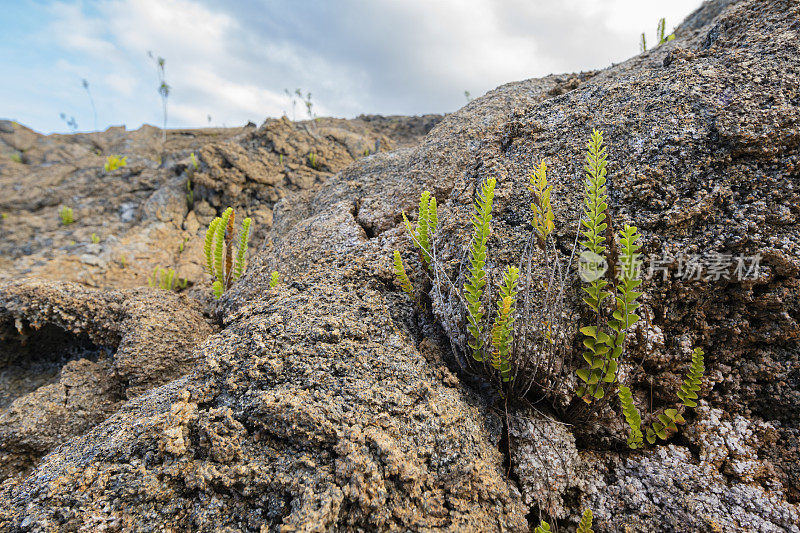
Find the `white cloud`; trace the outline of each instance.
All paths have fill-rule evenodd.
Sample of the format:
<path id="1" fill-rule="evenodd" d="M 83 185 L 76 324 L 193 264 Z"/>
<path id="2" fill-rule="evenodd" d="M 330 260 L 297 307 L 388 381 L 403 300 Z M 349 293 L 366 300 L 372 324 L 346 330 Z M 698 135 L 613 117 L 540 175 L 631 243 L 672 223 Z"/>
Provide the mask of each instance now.
<path id="1" fill-rule="evenodd" d="M 645 29 L 652 40 L 657 19 L 665 15 L 670 29 L 701 2 L 698 0 L 678 0 L 668 3 L 637 0 L 562 0 L 340 0 L 336 2 L 287 0 L 220 2 L 209 0 L 80 0 L 76 3 L 49 4 L 49 22 L 39 36 L 39 45 L 62 50 L 64 59 L 56 60 L 36 77 L 44 79 L 53 66 L 59 71 L 57 106 L 81 108 L 85 116 L 86 99 L 79 84 L 82 77 L 90 80 L 102 124 L 126 122 L 132 128 L 143 122 L 161 123 L 156 70 L 147 56 L 148 49 L 165 58 L 167 81 L 173 88 L 169 98 L 170 126 L 204 126 L 211 114 L 215 123 L 231 125 L 292 112 L 283 88 L 311 90 L 318 115 L 352 116 L 359 113 L 414 113 L 451 111 L 464 103 L 464 89 L 476 96 L 506 82 L 560 72 L 603 67 L 637 53 L 639 34 Z M 31 124 L 45 130 L 63 127 L 54 119 L 45 125 Z M 298 104 L 298 118 L 305 115 L 302 104 Z"/>

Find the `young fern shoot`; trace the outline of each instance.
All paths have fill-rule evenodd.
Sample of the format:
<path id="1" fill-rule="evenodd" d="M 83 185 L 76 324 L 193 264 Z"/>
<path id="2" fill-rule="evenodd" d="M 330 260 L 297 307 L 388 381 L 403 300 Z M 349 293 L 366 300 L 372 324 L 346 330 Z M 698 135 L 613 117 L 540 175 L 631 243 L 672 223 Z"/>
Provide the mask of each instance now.
<path id="1" fill-rule="evenodd" d="M 216 299 L 220 298 L 225 290 L 230 289 L 234 282 L 240 278 L 245 269 L 245 259 L 251 227 L 251 218 L 244 218 L 235 247 L 234 244 L 235 214 L 233 208 L 227 208 L 221 217 L 217 217 L 211 222 L 207 231 L 204 243 L 204 252 L 206 260 L 206 265 L 213 279 L 212 288 Z"/>
<path id="2" fill-rule="evenodd" d="M 433 253 L 432 246 L 438 223 L 438 211 L 435 197 L 432 197 L 429 191 L 423 191 L 420 198 L 416 228 L 413 227 L 404 212 L 403 217 L 404 223 L 415 244 L 419 249 L 425 264 L 432 268 Z"/>
<path id="3" fill-rule="evenodd" d="M 397 277 L 402 290 L 408 294 L 413 296 L 413 287 L 404 267 L 401 256 L 399 251 L 395 250 L 394 253 L 394 260 L 393 264 L 395 273 Z"/>

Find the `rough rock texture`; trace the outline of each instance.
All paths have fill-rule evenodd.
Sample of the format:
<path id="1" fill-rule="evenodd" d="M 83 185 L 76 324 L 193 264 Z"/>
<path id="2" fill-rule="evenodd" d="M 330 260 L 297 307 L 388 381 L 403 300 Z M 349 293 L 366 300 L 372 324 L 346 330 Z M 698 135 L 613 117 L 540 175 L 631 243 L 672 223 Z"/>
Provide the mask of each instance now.
<path id="1" fill-rule="evenodd" d="M 114 406 L 96 400 L 106 419 L 43 457 L 26 478 L 8 478 L 0 490 L 0 530 L 150 530 L 157 524 L 184 530 L 525 530 L 541 516 L 570 528 L 586 506 L 595 511 L 595 531 L 800 530 L 800 345 L 800 4 L 785 0 L 724 0 L 706 4 L 677 30 L 677 39 L 603 71 L 542 78 L 504 85 L 445 118 L 415 147 L 411 142 L 391 152 L 356 158 L 364 141 L 342 132 L 319 134 L 337 122 L 295 125 L 279 120 L 231 138 L 191 146 L 204 161 L 194 176 L 200 197 L 181 223 L 196 217 L 186 247 L 199 263 L 197 230 L 224 205 L 233 204 L 273 228 L 253 256 L 247 273 L 214 309 L 224 329 L 184 356 L 198 363 L 195 372 Z M 438 257 L 455 272 L 469 240 L 469 219 L 476 186 L 487 177 L 498 178 L 488 269 L 516 263 L 531 231 L 527 179 L 538 160 L 547 160 L 555 207 L 558 250 L 569 254 L 581 205 L 583 149 L 592 128 L 604 129 L 610 150 L 610 209 L 615 223 L 639 226 L 647 259 L 667 257 L 668 271 L 644 282 L 648 323 L 633 335 L 621 375 L 642 408 L 672 406 L 693 346 L 702 345 L 707 353 L 702 402 L 670 442 L 633 453 L 624 447 L 625 428 L 612 403 L 591 416 L 577 410 L 569 382 L 559 394 L 542 398 L 534 388 L 528 398 L 544 415 L 512 403 L 499 409 L 485 389 L 470 388 L 452 372 L 465 333 L 450 317 L 453 303 L 432 290 L 427 310 L 399 291 L 391 271 L 390 252 L 401 249 L 418 291 L 429 289 L 401 223 L 401 210 L 411 212 L 424 188 L 435 194 L 441 206 Z M 761 269 L 754 279 L 682 279 L 680 254 L 761 255 Z M 100 375 L 111 363 L 100 342 L 75 337 L 58 360 L 80 361 L 74 353 L 92 353 L 60 378 Z M 175 185 L 149 204 L 150 221 L 182 197 L 188 147 L 180 146 L 163 159 L 174 162 Z M 567 312 L 576 319 L 574 368 L 580 361 L 577 327 L 583 316 L 577 283 L 568 288 Z M 364 118 L 367 139 L 409 131 L 407 126 Z M 15 146 L 33 146 L 37 139 L 11 125 Z M 6 388 L 33 394 L 53 384 L 36 381 Z M 78 390 L 106 397 L 101 381 Z M 279 270 L 283 284 L 268 289 L 270 271 Z M 297 166 L 280 176 L 281 153 Z M 4 245 L 18 254 L 22 241 Z M 508 424 L 498 414 L 509 408 Z"/>
<path id="2" fill-rule="evenodd" d="M 272 224 L 272 205 L 289 192 L 314 187 L 358 158 L 414 143 L 438 122 L 439 116 L 430 115 L 421 117 L 362 117 L 352 120 L 329 119 L 292 123 L 287 120 L 268 120 L 260 127 L 168 131 L 166 144 L 161 144 L 161 131 L 148 125 L 129 133 L 119 126 L 100 133 L 42 136 L 18 124 L 3 120 L 0 129 L 0 233 L 0 279 L 14 279 L 22 275 L 77 282 L 94 287 L 125 288 L 145 286 L 155 267 L 173 268 L 192 285 L 206 282 L 200 251 L 202 235 L 211 219 L 232 205 L 240 215 L 254 218 L 254 243 L 261 242 Z M 127 156 L 127 166 L 106 174 L 102 168 L 109 155 Z M 63 227 L 58 213 L 62 206 L 73 208 L 75 223 Z M 187 180 L 193 183 L 193 206 L 187 204 Z M 196 172 L 190 163 L 190 154 L 195 152 L 199 165 Z M 314 165 L 308 158 L 312 152 L 316 157 Z"/>
<path id="3" fill-rule="evenodd" d="M 200 306 L 186 297 L 164 291 L 136 290 L 99 292 L 72 284 L 32 280 L 8 283 L 0 287 L 0 354 L 0 449 L 0 478 L 29 469 L 39 457 L 108 417 L 126 400 L 173 380 L 190 371 L 197 362 L 193 349 L 214 331 Z"/>

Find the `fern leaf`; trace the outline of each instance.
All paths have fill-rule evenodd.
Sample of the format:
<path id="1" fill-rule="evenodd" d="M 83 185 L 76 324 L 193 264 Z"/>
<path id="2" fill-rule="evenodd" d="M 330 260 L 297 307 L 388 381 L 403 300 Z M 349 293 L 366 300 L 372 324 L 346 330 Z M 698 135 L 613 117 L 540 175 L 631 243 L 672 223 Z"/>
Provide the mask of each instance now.
<path id="1" fill-rule="evenodd" d="M 245 256 L 248 249 L 248 243 L 250 234 L 251 218 L 245 218 L 242 223 L 237 250 L 234 270 L 233 281 L 237 281 L 243 274 L 245 267 Z"/>
<path id="2" fill-rule="evenodd" d="M 269 288 L 273 288 L 277 286 L 279 282 L 279 275 L 277 271 L 273 271 L 271 274 L 269 284 Z"/>
<path id="3" fill-rule="evenodd" d="M 595 532 L 591 529 L 593 517 L 592 511 L 590 509 L 586 509 L 583 514 L 580 522 L 577 529 L 576 533 L 593 533 Z"/>
<path id="4" fill-rule="evenodd" d="M 429 239 L 432 247 L 436 233 L 438 225 L 438 207 L 437 202 L 435 197 L 431 197 L 429 205 L 428 214 L 428 221 Z"/>
<path id="5" fill-rule="evenodd" d="M 215 299 L 220 299 L 223 293 L 223 287 L 221 281 L 217 280 L 212 284 L 212 288 Z"/>
<path id="6" fill-rule="evenodd" d="M 232 244 L 234 236 L 235 220 L 235 213 L 232 209 L 230 215 L 227 221 L 227 225 L 225 233 L 225 267 L 223 284 L 225 289 L 227 289 L 231 287 L 233 281 L 232 277 L 233 261 L 233 249 Z"/>
<path id="7" fill-rule="evenodd" d="M 704 364 L 704 351 L 700 348 L 695 348 L 692 355 L 692 361 L 689 372 L 678 393 L 678 395 L 683 405 L 690 408 L 694 408 L 698 405 L 694 400 L 698 399 L 698 393 L 701 387 L 702 377 L 705 369 Z"/>
<path id="8" fill-rule="evenodd" d="M 534 201 L 531 205 L 534 216 L 532 223 L 540 238 L 539 241 L 541 247 L 544 248 L 544 243 L 554 228 L 554 217 L 550 198 L 552 186 L 548 186 L 546 175 L 546 163 L 542 161 L 539 166 L 534 168 L 534 172 L 531 177 L 529 189 L 534 195 Z"/>
<path id="9" fill-rule="evenodd" d="M 226 230 L 228 226 L 228 222 L 233 212 L 233 208 L 227 208 L 223 214 L 216 228 L 214 258 L 214 273 L 215 279 L 221 283 L 224 287 L 223 253 L 225 249 L 226 234 Z"/>
<path id="10" fill-rule="evenodd" d="M 472 221 L 473 227 L 473 234 L 470 249 L 470 268 L 464 287 L 464 293 L 467 304 L 468 331 L 473 339 L 469 344 L 473 351 L 473 357 L 479 361 L 483 361 L 483 326 L 482 319 L 484 314 L 482 300 L 486 277 L 485 267 L 487 254 L 487 243 L 491 228 L 491 214 L 496 182 L 495 178 L 488 178 L 483 184 L 476 200 Z"/>
<path id="11" fill-rule="evenodd" d="M 503 381 L 511 380 L 510 369 L 509 352 L 513 337 L 513 327 L 519 272 L 518 268 L 509 265 L 504 272 L 503 282 L 500 287 L 500 299 L 498 303 L 497 313 L 492 330 L 492 341 L 493 351 L 491 363 L 494 368 L 500 371 Z"/>
<path id="12" fill-rule="evenodd" d="M 543 520 L 541 520 L 539 525 L 534 529 L 535 533 L 552 533 L 549 523 Z"/>
<path id="13" fill-rule="evenodd" d="M 413 295 L 413 287 L 403 265 L 401 256 L 399 251 L 395 250 L 394 253 L 394 270 L 403 291 L 410 295 Z"/>
<path id="14" fill-rule="evenodd" d="M 209 274 L 214 276 L 214 256 L 213 251 L 215 234 L 216 236 L 217 226 L 221 221 L 221 217 L 217 217 L 212 220 L 206 233 L 203 249 Z"/>
<path id="15" fill-rule="evenodd" d="M 630 389 L 624 386 L 620 386 L 618 393 L 622 406 L 623 413 L 626 421 L 630 429 L 628 440 L 628 446 L 633 449 L 641 448 L 643 445 L 643 435 L 641 429 L 641 418 L 637 408 L 635 407 Z"/>

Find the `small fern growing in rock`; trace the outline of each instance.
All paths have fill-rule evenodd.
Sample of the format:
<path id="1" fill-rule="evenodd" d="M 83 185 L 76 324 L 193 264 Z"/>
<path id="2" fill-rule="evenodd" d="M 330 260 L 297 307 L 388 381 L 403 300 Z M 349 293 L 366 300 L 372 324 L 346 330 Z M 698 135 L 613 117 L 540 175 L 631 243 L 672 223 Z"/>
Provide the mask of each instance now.
<path id="1" fill-rule="evenodd" d="M 74 216 L 72 208 L 63 205 L 59 212 L 60 217 L 62 225 L 69 225 L 74 223 Z"/>
<path id="2" fill-rule="evenodd" d="M 394 250 L 394 261 L 393 263 L 395 274 L 402 289 L 406 293 L 413 296 L 413 288 L 410 280 L 405 270 L 399 250 Z"/>
<path id="3" fill-rule="evenodd" d="M 117 169 L 123 167 L 127 165 L 127 156 L 121 157 L 115 155 L 111 155 L 107 157 L 106 162 L 104 166 L 104 172 L 108 173 L 112 172 Z"/>
<path id="4" fill-rule="evenodd" d="M 276 287 L 279 283 L 279 275 L 277 271 L 273 271 L 271 274 L 269 282 L 269 287 L 272 288 Z"/>
<path id="5" fill-rule="evenodd" d="M 185 278 L 179 278 L 173 268 L 163 269 L 157 266 L 148 280 L 148 285 L 153 288 L 159 288 L 165 290 L 177 290 L 186 288 L 188 284 L 188 280 Z"/>
<path id="6" fill-rule="evenodd" d="M 245 258 L 250 232 L 251 218 L 244 218 L 235 247 L 234 243 L 235 215 L 233 208 L 227 208 L 221 217 L 213 219 L 207 231 L 204 243 L 204 251 L 207 268 L 213 279 L 212 287 L 215 298 L 219 299 L 225 290 L 229 289 L 241 276 L 245 269 Z"/>

